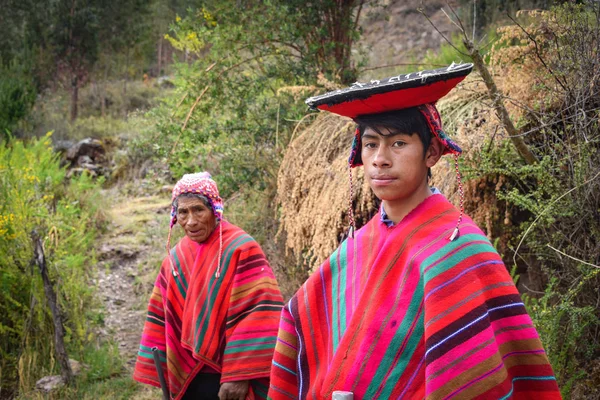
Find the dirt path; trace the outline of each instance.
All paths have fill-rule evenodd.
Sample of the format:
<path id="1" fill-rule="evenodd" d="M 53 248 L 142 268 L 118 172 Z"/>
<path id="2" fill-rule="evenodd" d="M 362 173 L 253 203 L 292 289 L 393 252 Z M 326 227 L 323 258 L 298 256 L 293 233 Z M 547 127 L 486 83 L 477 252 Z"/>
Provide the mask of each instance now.
<path id="1" fill-rule="evenodd" d="M 113 188 L 105 192 L 110 208 L 108 212 L 111 221 L 106 232 L 101 238 L 98 245 L 97 289 L 105 306 L 105 326 L 100 334 L 118 344 L 120 353 L 128 374 L 133 371 L 140 338 L 145 318 L 147 302 L 163 257 L 168 225 L 169 203 L 168 194 L 158 195 L 142 195 L 138 196 L 122 194 L 123 189 Z M 145 385 L 140 385 L 140 394 L 145 393 L 141 398 L 152 398 L 160 395 Z"/>

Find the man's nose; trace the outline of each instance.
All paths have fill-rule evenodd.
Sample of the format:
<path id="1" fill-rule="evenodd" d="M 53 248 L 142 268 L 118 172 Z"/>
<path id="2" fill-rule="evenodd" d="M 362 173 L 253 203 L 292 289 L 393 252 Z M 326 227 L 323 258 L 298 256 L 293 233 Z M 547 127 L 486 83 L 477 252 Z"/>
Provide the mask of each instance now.
<path id="1" fill-rule="evenodd" d="M 190 213 L 187 219 L 187 225 L 192 226 L 194 226 L 198 224 L 199 222 L 199 217 L 193 213 Z"/>
<path id="2" fill-rule="evenodd" d="M 377 151 L 373 159 L 373 166 L 379 167 L 390 166 L 389 150 L 386 146 L 382 145 L 377 148 Z"/>

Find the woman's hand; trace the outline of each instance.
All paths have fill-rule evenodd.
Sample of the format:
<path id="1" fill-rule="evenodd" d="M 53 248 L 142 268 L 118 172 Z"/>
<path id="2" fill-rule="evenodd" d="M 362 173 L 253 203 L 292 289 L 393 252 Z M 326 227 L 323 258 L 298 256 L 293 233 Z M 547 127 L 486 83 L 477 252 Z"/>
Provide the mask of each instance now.
<path id="1" fill-rule="evenodd" d="M 249 384 L 249 380 L 243 381 L 227 382 L 222 384 L 219 391 L 218 396 L 220 400 L 245 400 L 246 396 L 248 392 Z"/>

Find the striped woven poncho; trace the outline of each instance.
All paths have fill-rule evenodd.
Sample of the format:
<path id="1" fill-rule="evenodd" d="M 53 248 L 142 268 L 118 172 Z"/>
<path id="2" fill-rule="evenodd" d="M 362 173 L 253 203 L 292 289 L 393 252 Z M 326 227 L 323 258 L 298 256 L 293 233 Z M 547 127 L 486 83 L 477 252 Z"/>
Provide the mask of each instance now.
<path id="1" fill-rule="evenodd" d="M 204 243 L 197 244 L 185 236 L 171 251 L 176 273 L 172 272 L 171 264 L 168 258 L 164 260 L 149 302 L 147 319 L 144 328 L 133 379 L 156 386 L 160 385 L 151 349 L 156 346 L 160 351 L 165 376 L 173 399 L 180 398 L 195 375 L 201 370 L 221 373 L 221 382 L 251 380 L 250 391 L 246 399 L 265 398 L 268 387 L 268 379 L 281 308 L 283 301 L 275 278 L 258 244 L 241 229 L 225 221 L 221 221 L 223 242 L 222 266 L 220 278 L 215 277 L 219 247 L 219 228 L 215 230 Z"/>
<path id="2" fill-rule="evenodd" d="M 270 399 L 330 399 L 334 390 L 352 391 L 355 399 L 510 399 L 559 399 L 560 395 L 552 370 L 531 320 L 501 259 L 486 237 L 468 217 L 460 224 L 460 235 L 454 242 L 449 240 L 460 214 L 441 194 L 429 197 L 397 225 L 389 228 L 376 216 L 352 238 L 347 239 L 301 288 L 284 308 L 271 372 Z"/>

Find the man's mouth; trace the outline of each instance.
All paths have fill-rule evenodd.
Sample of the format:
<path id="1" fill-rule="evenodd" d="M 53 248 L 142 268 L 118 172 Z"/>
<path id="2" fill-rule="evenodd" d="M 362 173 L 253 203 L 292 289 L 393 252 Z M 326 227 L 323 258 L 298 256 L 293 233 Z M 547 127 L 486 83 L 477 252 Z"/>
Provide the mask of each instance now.
<path id="1" fill-rule="evenodd" d="M 392 182 L 396 180 L 396 178 L 392 176 L 386 175 L 376 175 L 371 177 L 371 181 L 373 184 L 380 185 L 384 185 L 391 184 Z"/>

